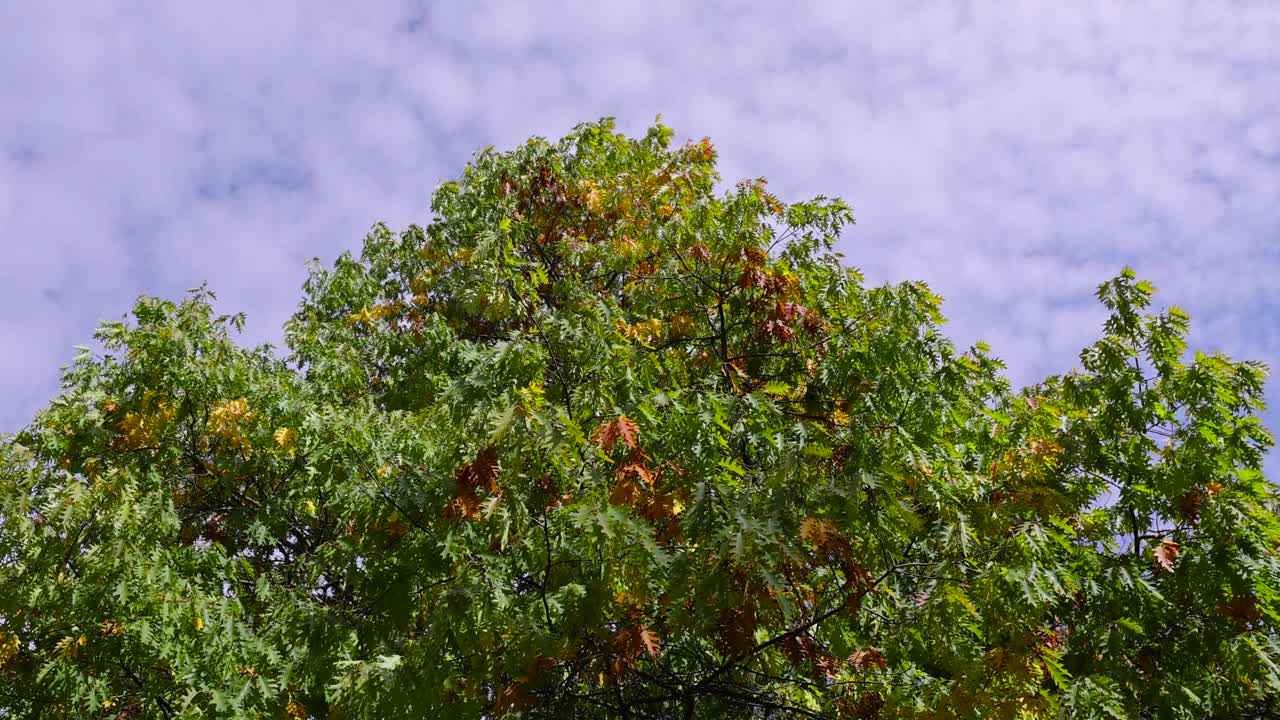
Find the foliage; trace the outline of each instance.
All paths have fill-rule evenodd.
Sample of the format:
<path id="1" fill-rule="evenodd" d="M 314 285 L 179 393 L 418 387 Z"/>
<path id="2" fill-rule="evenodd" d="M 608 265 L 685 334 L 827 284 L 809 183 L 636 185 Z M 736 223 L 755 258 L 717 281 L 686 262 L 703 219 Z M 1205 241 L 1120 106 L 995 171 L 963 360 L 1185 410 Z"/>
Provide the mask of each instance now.
<path id="1" fill-rule="evenodd" d="M 312 268 L 300 309 L 286 327 L 289 359 L 233 342 L 241 317 L 216 315 L 203 288 L 177 303 L 142 297 L 128 321 L 107 323 L 64 375 L 62 394 L 25 429 L 0 444 L 0 716 L 109 718 L 668 717 L 1028 718 L 1235 717 L 1272 708 L 1280 685 L 1280 584 L 1275 493 L 1259 471 L 1270 437 L 1259 423 L 1264 367 L 1186 351 L 1187 314 L 1150 309 L 1153 288 L 1128 270 L 1099 288 L 1111 318 L 1076 370 L 1015 393 L 985 345 L 959 351 L 941 332 L 940 298 L 918 281 L 871 288 L 831 248 L 852 210 L 835 198 L 785 204 L 756 179 L 720 193 L 710 141 L 673 146 L 665 126 L 629 140 L 605 122 L 583 125 L 557 144 L 536 139 L 510 152 L 481 151 L 460 179 L 437 189 L 429 226 L 372 230 L 361 254 Z"/>

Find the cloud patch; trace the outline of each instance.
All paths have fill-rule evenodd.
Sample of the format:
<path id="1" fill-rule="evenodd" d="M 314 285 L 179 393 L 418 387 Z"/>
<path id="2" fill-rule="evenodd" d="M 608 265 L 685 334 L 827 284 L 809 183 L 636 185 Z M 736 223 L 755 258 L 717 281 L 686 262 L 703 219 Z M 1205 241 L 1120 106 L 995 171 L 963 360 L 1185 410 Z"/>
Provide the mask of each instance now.
<path id="1" fill-rule="evenodd" d="M 1159 299 L 1191 310 L 1198 347 L 1280 363 L 1280 319 L 1274 279 L 1280 272 L 1280 93 L 1272 79 L 1280 70 L 1280 5 L 1260 2 L 1182 3 L 1044 2 L 888 3 L 816 1 L 774 6 L 745 2 L 610 4 L 579 2 L 376 3 L 348 9 L 284 0 L 263 6 L 99 1 L 74 5 L 10 3 L 0 14 L 0 298 L 9 311 L 0 322 L 0 428 L 15 428 L 56 390 L 56 369 L 101 319 L 124 313 L 137 291 L 174 295 L 207 279 L 229 309 L 250 312 L 249 341 L 278 340 L 280 323 L 295 307 L 305 259 L 356 248 L 369 224 L 422 222 L 435 183 L 456 174 L 479 146 L 508 147 L 533 134 L 558 136 L 577 122 L 613 114 L 628 132 L 641 132 L 657 112 L 683 136 L 713 136 L 727 180 L 764 175 L 786 197 L 836 193 L 853 203 L 858 219 L 840 249 L 875 282 L 925 278 L 944 296 L 957 340 L 989 339 L 1019 382 L 1073 366 L 1077 349 L 1096 336 L 1102 316 L 1092 288 L 1128 263 L 1161 288 Z"/>

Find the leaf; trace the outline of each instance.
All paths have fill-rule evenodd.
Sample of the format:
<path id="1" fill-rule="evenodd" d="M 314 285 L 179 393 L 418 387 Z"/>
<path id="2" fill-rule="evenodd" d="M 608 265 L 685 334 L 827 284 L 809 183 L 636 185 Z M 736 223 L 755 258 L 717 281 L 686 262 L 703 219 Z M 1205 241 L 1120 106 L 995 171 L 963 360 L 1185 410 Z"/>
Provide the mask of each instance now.
<path id="1" fill-rule="evenodd" d="M 639 502 L 642 495 L 641 487 L 634 475 L 626 475 L 615 482 L 608 499 L 611 504 L 630 507 L 635 507 Z"/>
<path id="2" fill-rule="evenodd" d="M 603 423 L 593 432 L 592 439 L 606 454 L 611 453 L 619 439 L 629 448 L 634 450 L 637 446 L 639 429 L 637 424 L 627 416 L 623 415 L 614 420 Z"/>
<path id="3" fill-rule="evenodd" d="M 652 657 L 657 658 L 660 653 L 660 639 L 656 634 L 646 626 L 641 626 L 639 634 L 639 640 L 644 650 Z"/>
<path id="4" fill-rule="evenodd" d="M 459 468 L 456 477 L 458 485 L 462 488 L 473 491 L 477 489 L 487 487 L 490 492 L 498 493 L 498 486 L 497 482 L 499 470 L 495 447 L 489 446 L 480 451 L 475 459 Z"/>
<path id="5" fill-rule="evenodd" d="M 746 603 L 736 606 L 722 609 L 719 615 L 719 629 L 717 644 L 722 654 L 730 658 L 743 658 L 755 647 L 756 609 L 753 603 Z"/>
<path id="6" fill-rule="evenodd" d="M 616 478 L 636 478 L 652 489 L 655 483 L 655 477 L 653 472 L 646 464 L 646 457 L 641 451 L 634 451 L 625 458 L 618 466 L 615 471 Z"/>
<path id="7" fill-rule="evenodd" d="M 873 668 L 883 670 L 887 668 L 888 664 L 886 659 L 880 650 L 874 646 L 868 646 L 868 647 L 857 650 L 848 658 L 847 662 L 857 671 L 863 671 Z"/>
<path id="8" fill-rule="evenodd" d="M 791 386 L 784 382 L 777 380 L 770 380 L 765 383 L 763 390 L 768 394 L 783 397 L 789 396 L 791 390 Z"/>
<path id="9" fill-rule="evenodd" d="M 721 458 L 719 461 L 719 465 L 738 476 L 743 476 L 747 473 L 744 468 L 732 458 Z"/>
<path id="10" fill-rule="evenodd" d="M 1174 562 L 1181 551 L 1181 547 L 1178 543 L 1170 541 L 1163 541 L 1153 552 L 1156 565 L 1161 569 L 1170 574 L 1174 572 Z"/>

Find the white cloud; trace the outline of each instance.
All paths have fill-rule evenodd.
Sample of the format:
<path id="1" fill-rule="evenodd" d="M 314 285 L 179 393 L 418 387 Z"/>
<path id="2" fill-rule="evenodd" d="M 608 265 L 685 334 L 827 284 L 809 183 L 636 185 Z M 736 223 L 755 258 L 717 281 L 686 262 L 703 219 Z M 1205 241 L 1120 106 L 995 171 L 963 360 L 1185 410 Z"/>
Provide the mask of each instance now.
<path id="1" fill-rule="evenodd" d="M 1278 364 L 1280 340 L 1273 278 L 1280 272 L 1280 134 L 1277 130 L 1280 6 L 1263 2 L 1212 3 L 862 2 L 616 4 L 587 2 L 378 3 L 318 10 L 296 0 L 261 5 L 101 2 L 86 4 L 7 3 L 0 14 L 0 298 L 11 311 L 0 321 L 3 427 L 12 427 L 55 388 L 55 366 L 101 317 L 117 316 L 140 290 L 174 294 L 207 278 L 229 308 L 250 310 L 253 339 L 277 339 L 279 322 L 296 304 L 302 259 L 356 247 L 376 219 L 399 225 L 425 219 L 429 191 L 483 145 L 509 146 L 533 134 L 558 135 L 579 121 L 616 114 L 624 130 L 640 133 L 657 112 L 683 136 L 713 136 L 727 180 L 765 175 L 782 195 L 841 194 L 854 205 L 859 223 L 842 242 L 849 259 L 876 281 L 924 278 L 946 297 L 957 339 L 988 338 L 1021 379 L 1069 367 L 1102 318 L 1092 288 L 1128 262 L 1162 287 L 1161 301 L 1183 303 L 1195 316 L 1197 341 Z"/>

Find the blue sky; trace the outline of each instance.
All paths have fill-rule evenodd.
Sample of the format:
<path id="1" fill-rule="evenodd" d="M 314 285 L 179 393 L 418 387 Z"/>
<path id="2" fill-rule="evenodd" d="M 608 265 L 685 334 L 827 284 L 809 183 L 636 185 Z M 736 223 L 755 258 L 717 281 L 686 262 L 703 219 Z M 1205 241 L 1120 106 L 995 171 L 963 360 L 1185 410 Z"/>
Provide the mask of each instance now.
<path id="1" fill-rule="evenodd" d="M 279 340 L 279 326 L 297 304 L 304 260 L 355 248 L 372 222 L 424 222 L 433 186 L 457 173 L 480 145 L 510 146 L 535 133 L 556 138 L 580 121 L 615 115 L 624 131 L 640 133 L 659 112 L 680 137 L 713 137 L 726 180 L 764 175 L 784 198 L 835 193 L 852 203 L 859 221 L 840 247 L 872 282 L 924 279 L 943 295 L 957 341 L 988 340 L 1020 382 L 1071 367 L 1104 318 L 1093 288 L 1128 263 L 1194 316 L 1193 345 L 1280 366 L 1280 42 L 1280 3 L 1263 0 L 1196 2 L 734 2 L 467 2 L 271 3 L 8 0 L 0 5 L 0 327 L 0 430 L 16 429 L 55 392 L 58 372 L 100 320 L 121 316 L 139 292 L 175 296 L 207 279 L 228 311 L 248 311 L 247 342 Z"/>

